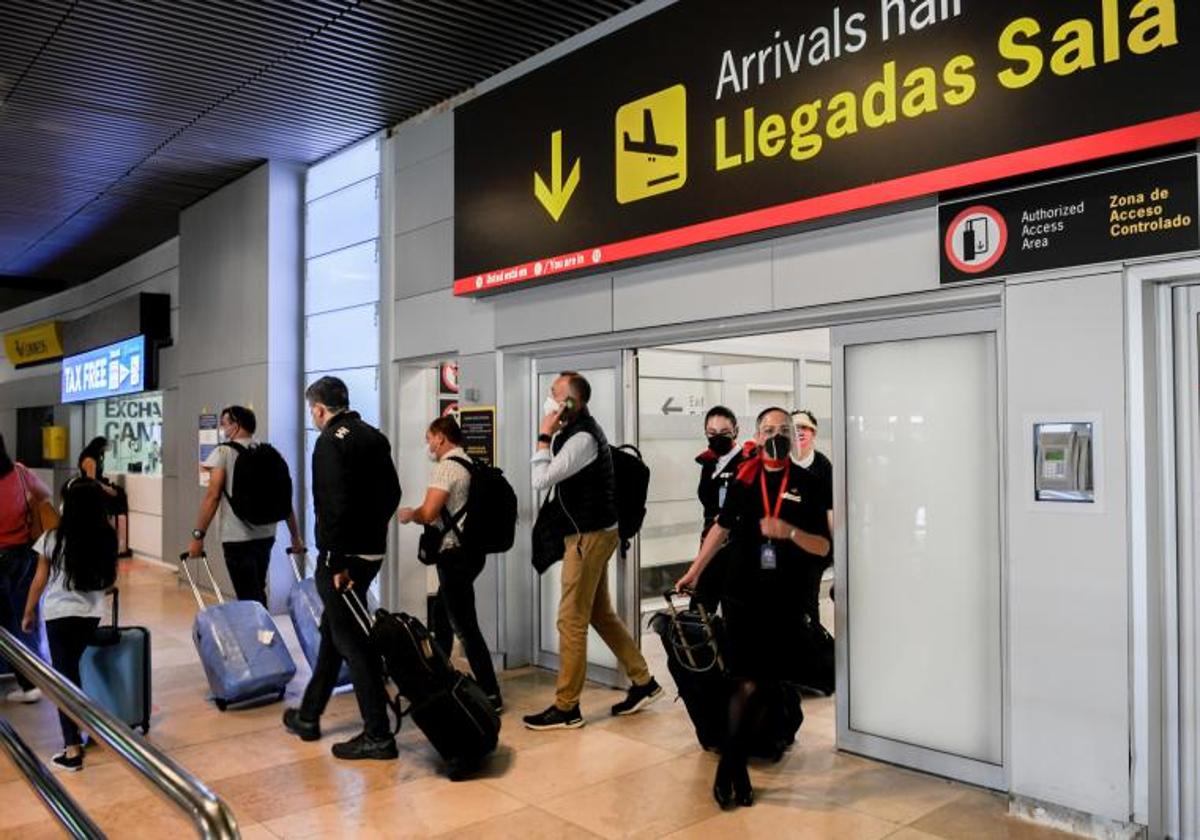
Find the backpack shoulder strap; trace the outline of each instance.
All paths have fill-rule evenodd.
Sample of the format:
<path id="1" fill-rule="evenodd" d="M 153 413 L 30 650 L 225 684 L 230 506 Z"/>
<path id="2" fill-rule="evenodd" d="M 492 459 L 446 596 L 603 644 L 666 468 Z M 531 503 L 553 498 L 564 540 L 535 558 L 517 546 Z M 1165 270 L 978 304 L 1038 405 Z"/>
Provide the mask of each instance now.
<path id="1" fill-rule="evenodd" d="M 222 446 L 230 448 L 237 452 L 239 454 L 245 454 L 247 447 L 235 441 L 226 441 L 219 444 L 218 446 Z"/>

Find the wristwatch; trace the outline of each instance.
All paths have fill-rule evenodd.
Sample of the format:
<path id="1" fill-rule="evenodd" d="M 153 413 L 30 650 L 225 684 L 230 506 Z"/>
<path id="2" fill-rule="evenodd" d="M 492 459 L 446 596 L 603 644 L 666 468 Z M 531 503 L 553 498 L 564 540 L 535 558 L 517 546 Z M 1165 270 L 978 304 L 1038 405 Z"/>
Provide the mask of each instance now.
<path id="1" fill-rule="evenodd" d="M 538 443 L 551 444 L 552 442 L 552 438 L 550 435 L 542 433 L 543 434 L 539 434 L 537 439 Z"/>
<path id="2" fill-rule="evenodd" d="M 206 535 L 206 531 L 199 529 L 193 529 L 191 533 L 193 539 L 198 540 L 203 540 Z"/>
<path id="3" fill-rule="evenodd" d="M 788 536 L 789 541 L 795 543 L 796 528 L 792 527 L 789 531 Z"/>

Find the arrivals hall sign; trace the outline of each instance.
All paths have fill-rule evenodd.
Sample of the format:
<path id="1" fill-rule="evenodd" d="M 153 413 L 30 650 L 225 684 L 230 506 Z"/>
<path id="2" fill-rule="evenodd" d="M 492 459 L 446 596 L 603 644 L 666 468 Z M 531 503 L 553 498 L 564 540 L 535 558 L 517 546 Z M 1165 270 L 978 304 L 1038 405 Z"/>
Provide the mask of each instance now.
<path id="1" fill-rule="evenodd" d="M 456 109 L 455 293 L 473 294 L 589 270 L 845 212 L 1035 171 L 1200 137 L 1200 2 L 1185 0 L 839 0 L 826 2 L 684 0 Z"/>

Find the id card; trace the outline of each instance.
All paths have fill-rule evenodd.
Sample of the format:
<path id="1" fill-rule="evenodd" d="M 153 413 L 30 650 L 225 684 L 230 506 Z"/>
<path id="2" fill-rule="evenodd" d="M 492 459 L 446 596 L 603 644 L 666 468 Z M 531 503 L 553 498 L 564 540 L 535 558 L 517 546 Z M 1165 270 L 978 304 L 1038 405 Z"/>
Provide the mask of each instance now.
<path id="1" fill-rule="evenodd" d="M 760 551 L 760 568 L 763 570 L 775 570 L 777 567 L 777 560 L 775 546 L 769 542 L 763 544 Z"/>
<path id="2" fill-rule="evenodd" d="M 725 503 L 728 488 L 726 486 L 722 486 L 718 488 L 718 508 L 723 508 Z"/>

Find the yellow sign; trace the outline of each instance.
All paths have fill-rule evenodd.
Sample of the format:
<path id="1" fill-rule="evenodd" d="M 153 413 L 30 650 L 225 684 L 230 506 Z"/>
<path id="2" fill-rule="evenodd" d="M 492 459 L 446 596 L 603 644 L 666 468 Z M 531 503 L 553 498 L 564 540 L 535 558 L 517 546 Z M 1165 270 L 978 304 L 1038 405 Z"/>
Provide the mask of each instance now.
<path id="1" fill-rule="evenodd" d="M 68 435 L 67 428 L 62 426 L 47 426 L 42 428 L 42 436 L 43 458 L 47 460 L 65 460 L 68 456 Z"/>
<path id="2" fill-rule="evenodd" d="M 686 90 L 683 85 L 677 85 L 623 105 L 616 114 L 616 196 L 619 203 L 625 204 L 682 188 L 687 181 L 687 163 Z"/>
<path id="3" fill-rule="evenodd" d="M 8 358 L 16 367 L 61 358 L 63 354 L 61 339 L 61 324 L 56 320 L 35 325 L 4 335 L 5 351 Z"/>
<path id="4" fill-rule="evenodd" d="M 552 132 L 551 145 L 551 180 L 548 186 L 539 174 L 534 172 L 534 194 L 555 222 L 559 221 L 565 209 L 580 181 L 580 159 L 576 159 L 565 183 L 562 176 L 563 160 L 562 145 L 563 141 L 562 130 Z"/>

